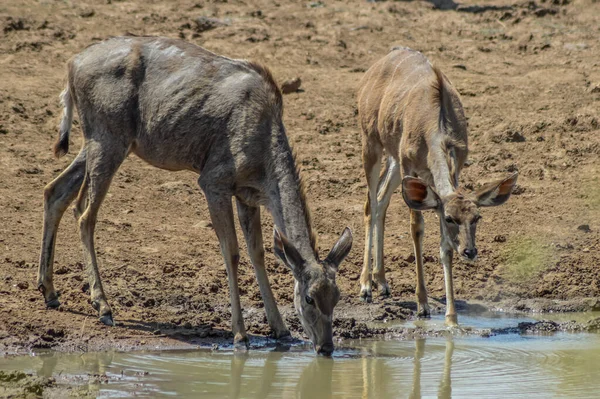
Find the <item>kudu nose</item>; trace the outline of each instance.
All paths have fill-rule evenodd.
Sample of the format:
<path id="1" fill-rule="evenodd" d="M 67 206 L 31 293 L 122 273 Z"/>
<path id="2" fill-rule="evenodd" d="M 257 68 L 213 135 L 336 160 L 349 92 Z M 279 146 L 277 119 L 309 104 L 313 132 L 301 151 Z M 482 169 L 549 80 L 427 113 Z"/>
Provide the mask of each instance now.
<path id="1" fill-rule="evenodd" d="M 322 345 L 317 345 L 316 350 L 318 355 L 330 356 L 334 351 L 334 345 L 331 343 L 327 343 Z"/>
<path id="2" fill-rule="evenodd" d="M 475 248 L 471 249 L 464 249 L 463 253 L 468 259 L 473 260 L 477 255 L 477 249 Z"/>

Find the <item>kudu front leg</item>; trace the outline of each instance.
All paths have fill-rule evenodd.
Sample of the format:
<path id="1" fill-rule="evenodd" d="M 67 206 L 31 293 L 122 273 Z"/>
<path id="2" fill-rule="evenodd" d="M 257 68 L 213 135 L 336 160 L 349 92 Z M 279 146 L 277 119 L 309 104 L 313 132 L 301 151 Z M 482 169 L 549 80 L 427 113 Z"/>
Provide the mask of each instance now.
<path id="1" fill-rule="evenodd" d="M 384 238 L 386 214 L 394 191 L 401 183 L 400 169 L 397 162 L 391 157 L 389 157 L 386 164 L 386 168 L 382 177 L 379 183 L 377 198 L 377 210 L 374 235 L 375 246 L 374 259 L 373 280 L 380 288 L 380 292 L 381 296 L 386 297 L 390 295 L 390 290 L 385 276 L 384 257 Z"/>
<path id="2" fill-rule="evenodd" d="M 200 186 L 204 192 L 207 200 L 211 220 L 219 241 L 227 272 L 232 318 L 232 332 L 234 336 L 234 346 L 236 350 L 246 350 L 249 346 L 248 339 L 244 324 L 241 308 L 238 281 L 239 248 L 235 229 L 233 211 L 230 194 L 224 193 L 218 189 L 215 190 L 211 185 L 205 184 L 201 176 L 199 180 Z"/>
<path id="3" fill-rule="evenodd" d="M 285 324 L 278 309 L 277 304 L 273 295 L 266 271 L 264 261 L 264 250 L 262 232 L 260 218 L 260 208 L 248 206 L 238 199 L 237 202 L 238 216 L 247 246 L 249 255 L 254 268 L 257 280 L 263 301 L 267 320 L 273 332 L 274 338 L 279 339 L 289 337 L 290 333 Z"/>
<path id="4" fill-rule="evenodd" d="M 364 209 L 365 243 L 363 267 L 360 279 L 361 288 L 360 293 L 361 300 L 368 302 L 372 302 L 372 255 L 374 231 L 377 212 L 377 195 L 381 165 L 380 163 L 382 150 L 380 145 L 370 144 L 368 145 L 363 142 L 363 164 L 367 181 L 367 194 Z"/>
<path id="5" fill-rule="evenodd" d="M 415 258 L 415 264 L 417 280 L 416 291 L 416 295 L 418 303 L 418 308 L 417 317 L 430 317 L 430 311 L 425 283 L 423 265 L 422 245 L 424 232 L 424 221 L 421 211 L 411 210 L 410 213 L 410 225 L 411 235 L 413 242 Z"/>
<path id="6" fill-rule="evenodd" d="M 452 269 L 453 250 L 449 244 L 442 243 L 440 250 L 440 258 L 443 265 L 445 282 L 446 300 L 446 306 L 445 321 L 448 326 L 454 327 L 458 326 L 456 309 L 455 308 L 455 304 L 453 284 Z"/>

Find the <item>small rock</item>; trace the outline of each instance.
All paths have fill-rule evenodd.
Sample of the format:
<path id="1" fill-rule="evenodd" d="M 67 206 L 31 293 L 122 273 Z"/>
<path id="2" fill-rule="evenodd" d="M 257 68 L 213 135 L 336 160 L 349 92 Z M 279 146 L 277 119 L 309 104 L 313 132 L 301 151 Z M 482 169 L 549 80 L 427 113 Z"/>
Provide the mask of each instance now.
<path id="1" fill-rule="evenodd" d="M 518 185 L 515 185 L 512 191 L 512 194 L 515 195 L 519 195 L 523 194 L 526 190 L 524 187 L 517 184 Z M 516 171 L 517 170 L 512 170 L 508 172 Z"/>
<path id="2" fill-rule="evenodd" d="M 509 142 L 522 142 L 526 141 L 525 137 L 518 131 L 514 130 L 510 130 L 506 132 L 506 141 Z"/>
<path id="3" fill-rule="evenodd" d="M 295 78 L 284 81 L 281 85 L 281 90 L 283 94 L 287 94 L 292 93 L 298 91 L 301 85 L 301 80 L 299 77 L 295 77 Z"/>
<path id="4" fill-rule="evenodd" d="M 79 14 L 82 18 L 88 18 L 94 16 L 95 13 L 94 9 L 93 9 L 89 8 L 91 9 L 86 9 L 82 10 Z"/>
<path id="5" fill-rule="evenodd" d="M 154 307 L 156 305 L 156 301 L 152 298 L 148 298 L 143 304 L 144 307 Z"/>
<path id="6" fill-rule="evenodd" d="M 589 248 L 586 248 L 582 249 L 582 252 L 587 253 L 591 252 L 590 251 L 590 249 Z"/>
<path id="7" fill-rule="evenodd" d="M 570 243 L 554 243 L 554 245 L 557 249 L 564 250 L 570 250 L 574 249 L 574 246 Z"/>
<path id="8" fill-rule="evenodd" d="M 199 33 L 211 30 L 221 26 L 230 25 L 227 21 L 220 20 L 215 18 L 211 18 L 203 16 L 194 19 L 195 25 L 195 30 Z"/>
<path id="9" fill-rule="evenodd" d="M 411 263 L 415 262 L 415 258 L 414 254 L 411 254 L 404 258 L 404 259 L 406 262 Z"/>
<path id="10" fill-rule="evenodd" d="M 12 105 L 12 108 L 13 112 L 20 114 L 24 114 L 26 111 L 22 103 L 19 103 Z"/>
<path id="11" fill-rule="evenodd" d="M 163 273 L 166 274 L 172 273 L 174 271 L 174 267 L 170 265 L 168 265 L 163 268 Z"/>
<path id="12" fill-rule="evenodd" d="M 16 287 L 17 286 L 20 289 L 24 290 L 29 288 L 29 283 L 25 281 L 26 282 L 21 282 L 17 283 Z"/>
<path id="13" fill-rule="evenodd" d="M 194 225 L 195 228 L 211 228 L 213 227 L 211 222 L 206 220 L 202 220 Z"/>
<path id="14" fill-rule="evenodd" d="M 69 269 L 64 266 L 62 266 L 56 270 L 55 273 L 59 275 L 66 274 L 69 272 Z"/>
<path id="15" fill-rule="evenodd" d="M 539 9 L 538 9 L 533 12 L 535 16 L 539 17 L 543 17 L 547 15 L 553 15 L 557 14 L 558 10 L 553 8 L 541 8 Z"/>
<path id="16" fill-rule="evenodd" d="M 577 227 L 577 231 L 578 230 L 588 233 L 591 232 L 590 226 L 587 224 L 582 224 Z"/>
<path id="17" fill-rule="evenodd" d="M 493 240 L 495 242 L 502 243 L 506 242 L 507 239 L 506 238 L 504 235 L 496 235 Z"/>

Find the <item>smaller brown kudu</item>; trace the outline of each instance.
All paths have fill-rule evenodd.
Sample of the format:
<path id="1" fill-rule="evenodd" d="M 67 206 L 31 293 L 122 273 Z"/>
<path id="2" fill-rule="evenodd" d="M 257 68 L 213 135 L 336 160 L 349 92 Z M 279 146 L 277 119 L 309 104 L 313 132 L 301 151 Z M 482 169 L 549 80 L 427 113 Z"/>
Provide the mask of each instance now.
<path id="1" fill-rule="evenodd" d="M 153 166 L 172 171 L 189 170 L 200 175 L 198 182 L 206 198 L 211 219 L 224 257 L 229 286 L 235 348 L 247 347 L 248 341 L 241 310 L 237 276 L 239 257 L 232 202 L 235 197 L 239 219 L 264 304 L 267 320 L 276 338 L 283 338 L 290 335 L 278 310 L 265 269 L 260 207 L 264 206 L 274 218 L 274 253 L 292 270 L 295 281 L 294 303 L 305 331 L 319 353 L 327 355 L 333 353 L 332 316 L 340 295 L 335 278 L 339 265 L 351 249 L 352 235 L 347 227 L 326 258 L 320 260 L 302 183 L 282 121 L 283 104 L 280 91 L 268 69 L 256 63 L 219 56 L 190 43 L 166 38 L 128 36 L 114 38 L 92 45 L 69 61 L 67 84 L 62 96 L 64 112 L 54 154 L 61 156 L 67 154 L 74 107 L 78 110 L 84 137 L 83 147 L 73 161 L 44 191 L 44 224 L 37 286 L 49 307 L 58 307 L 60 303 L 53 282 L 54 249 L 58 225 L 69 204 L 75 200 L 75 215 L 78 221 L 86 268 L 89 278 L 92 304 L 104 324 L 113 325 L 113 317 L 100 278 L 94 245 L 94 233 L 98 212 L 113 177 L 124 159 L 132 152 Z"/>
<path id="2" fill-rule="evenodd" d="M 468 150 L 467 123 L 458 93 L 442 72 L 431 64 L 423 54 L 407 48 L 397 47 L 373 65 L 365 74 L 360 84 L 358 94 L 358 109 L 362 135 L 362 157 L 368 188 L 365 210 L 365 246 L 360 295 L 363 300 L 372 301 L 372 285 L 379 285 L 382 295 L 390 295 L 383 265 L 383 247 L 385 216 L 394 190 L 402 183 L 402 196 L 410 209 L 410 229 L 414 247 L 417 279 L 416 293 L 419 316 L 425 317 L 430 315 L 424 278 L 422 246 L 424 222 L 421 212 L 430 209 L 435 211 L 439 219 L 441 236 L 440 255 L 444 270 L 446 297 L 446 324 L 457 325 L 452 274 L 452 259 L 455 250 L 463 259 L 474 261 L 477 256 L 475 237 L 480 207 L 500 205 L 508 199 L 517 180 L 517 173 L 471 192 L 458 187 L 460 172 L 467 158 Z M 381 160 L 385 150 L 387 158 L 382 172 Z M 375 242 L 374 265 L 372 270 L 372 243 Z"/>

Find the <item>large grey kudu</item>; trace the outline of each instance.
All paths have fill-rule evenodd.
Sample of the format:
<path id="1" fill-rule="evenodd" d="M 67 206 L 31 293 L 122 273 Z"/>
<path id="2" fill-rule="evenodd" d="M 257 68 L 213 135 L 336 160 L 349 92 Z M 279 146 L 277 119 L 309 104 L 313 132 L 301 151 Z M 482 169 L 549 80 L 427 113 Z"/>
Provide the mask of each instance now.
<path id="1" fill-rule="evenodd" d="M 507 201 L 517 180 L 517 173 L 485 185 L 472 193 L 459 186 L 459 175 L 467 158 L 468 150 L 467 122 L 459 95 L 443 73 L 431 64 L 422 53 L 403 47 L 393 49 L 366 72 L 359 85 L 358 96 L 359 121 L 362 129 L 362 158 L 368 186 L 365 208 L 365 247 L 360 296 L 367 301 L 371 301 L 373 281 L 379 285 L 382 295 L 390 295 L 383 265 L 383 238 L 386 213 L 394 190 L 402 184 L 402 195 L 410 210 L 410 229 L 414 247 L 417 279 L 416 293 L 418 304 L 418 316 L 429 316 L 430 312 L 424 279 L 422 245 L 424 230 L 424 220 L 421 212 L 430 209 L 436 212 L 440 225 L 440 257 L 444 270 L 446 297 L 446 323 L 453 326 L 457 324 L 452 273 L 452 258 L 455 251 L 464 259 L 474 261 L 477 256 L 475 237 L 478 222 L 481 218 L 479 208 L 500 205 Z M 387 157 L 384 168 L 381 172 L 381 161 L 385 150 Z M 372 250 L 373 242 L 376 247 L 373 258 L 375 265 L 373 270 Z"/>
<path id="2" fill-rule="evenodd" d="M 264 303 L 268 322 L 276 338 L 289 336 L 272 293 L 264 265 L 264 255 L 259 206 L 264 206 L 274 218 L 274 252 L 292 271 L 295 279 L 294 303 L 303 326 L 318 353 L 329 355 L 333 352 L 332 314 L 340 295 L 335 279 L 338 267 L 352 247 L 352 235 L 347 227 L 327 257 L 320 259 L 301 180 L 282 120 L 282 95 L 269 70 L 257 63 L 223 57 L 186 42 L 167 38 L 126 36 L 112 38 L 90 46 L 69 61 L 67 84 L 62 96 L 64 112 L 60 127 L 60 135 L 54 150 L 59 157 L 67 153 L 74 108 L 78 110 L 85 142 L 74 161 L 44 189 L 44 220 L 37 288 L 43 293 L 48 308 L 60 306 L 53 282 L 54 249 L 57 229 L 63 214 L 74 199 L 86 267 L 89 278 L 92 304 L 104 324 L 113 325 L 113 316 L 100 279 L 94 244 L 94 231 L 99 209 L 115 173 L 128 154 L 133 153 L 150 164 L 170 171 L 189 170 L 199 174 L 198 183 L 205 195 L 213 226 L 219 240 L 227 271 L 235 347 L 244 349 L 248 341 L 241 310 L 237 275 L 239 256 L 232 201 L 235 196 L 239 219 Z"/>

